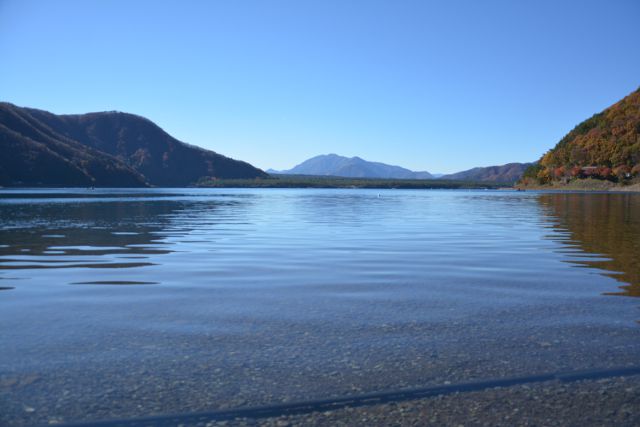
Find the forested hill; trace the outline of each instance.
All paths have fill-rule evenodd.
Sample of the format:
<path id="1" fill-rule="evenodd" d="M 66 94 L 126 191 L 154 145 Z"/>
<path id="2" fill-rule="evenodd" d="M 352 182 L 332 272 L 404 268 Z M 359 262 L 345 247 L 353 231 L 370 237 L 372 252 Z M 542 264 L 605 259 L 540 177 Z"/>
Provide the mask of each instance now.
<path id="1" fill-rule="evenodd" d="M 499 166 L 479 167 L 456 173 L 447 175 L 443 175 L 440 179 L 447 180 L 460 180 L 465 181 L 488 182 L 509 184 L 513 184 L 521 178 L 523 173 L 533 163 L 511 163 Z"/>
<path id="2" fill-rule="evenodd" d="M 267 177 L 265 173 L 247 163 L 231 159 L 214 152 L 180 142 L 149 120 L 136 115 L 118 112 L 105 112 L 76 115 L 56 115 L 45 111 L 20 107 L 7 103 L 0 103 L 0 185 L 61 186 L 123 186 L 130 187 L 150 185 L 175 187 L 191 185 L 203 177 L 233 179 Z"/>
<path id="3" fill-rule="evenodd" d="M 615 104 L 579 124 L 570 132 L 552 149 L 542 156 L 539 163 L 526 171 L 523 179 L 525 183 L 531 181 L 544 184 L 556 181 L 566 181 L 583 178 L 593 178 L 610 180 L 619 182 L 631 179 L 640 174 L 640 88 Z"/>

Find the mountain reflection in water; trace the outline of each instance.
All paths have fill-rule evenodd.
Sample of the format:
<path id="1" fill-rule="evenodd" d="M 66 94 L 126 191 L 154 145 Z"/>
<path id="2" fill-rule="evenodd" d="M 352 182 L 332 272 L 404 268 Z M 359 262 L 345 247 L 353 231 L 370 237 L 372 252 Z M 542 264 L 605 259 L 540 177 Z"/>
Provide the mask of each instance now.
<path id="1" fill-rule="evenodd" d="M 637 300 L 601 296 L 617 289 L 617 280 L 624 282 L 623 295 L 638 295 L 638 195 L 550 194 L 533 192 L 481 191 L 206 189 L 4 190 L 0 195 L 0 425 L 16 427 L 64 422 L 130 418 L 161 413 L 188 413 L 330 398 L 338 396 L 558 372 L 636 366 L 640 347 Z"/>
<path id="2" fill-rule="evenodd" d="M 540 203 L 557 222 L 554 226 L 555 231 L 564 231 L 569 233 L 569 238 L 559 241 L 578 250 L 570 253 L 578 256 L 569 260 L 573 264 L 601 270 L 602 274 L 613 278 L 622 283 L 619 292 L 602 292 L 607 295 L 616 295 L 640 297 L 640 197 L 632 194 L 568 194 L 542 194 L 539 199 Z M 584 256 L 584 253 L 598 255 L 597 257 Z"/>
<path id="3" fill-rule="evenodd" d="M 53 203 L 38 203 L 39 197 L 33 197 L 34 203 L 1 204 L 2 223 L 0 253 L 0 279 L 16 279 L 4 275 L 16 270 L 49 269 L 57 268 L 122 269 L 150 266 L 157 263 L 154 257 L 175 252 L 174 244 L 167 242 L 167 238 L 185 236 L 193 232 L 187 217 L 213 213 L 222 205 L 227 205 L 234 202 L 209 201 L 197 203 L 182 200 L 142 197 L 136 194 L 134 199 L 111 200 L 101 194 L 104 201 L 87 202 L 86 197 L 74 201 L 64 194 L 54 194 Z M 112 281 L 79 281 L 72 284 L 154 284 L 159 283 L 154 281 L 116 280 Z"/>

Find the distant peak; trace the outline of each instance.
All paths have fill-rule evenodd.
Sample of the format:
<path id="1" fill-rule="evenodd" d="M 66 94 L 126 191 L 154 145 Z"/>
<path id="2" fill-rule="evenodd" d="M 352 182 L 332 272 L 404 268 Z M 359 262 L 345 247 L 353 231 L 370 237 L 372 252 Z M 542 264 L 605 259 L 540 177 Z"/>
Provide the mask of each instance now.
<path id="1" fill-rule="evenodd" d="M 379 162 L 374 162 L 365 160 L 358 156 L 350 157 L 341 156 L 334 153 L 319 155 L 306 160 L 290 169 L 280 172 L 287 174 L 295 174 L 325 176 L 323 175 L 350 177 L 365 178 L 400 179 L 430 179 L 433 177 L 427 172 L 414 172 L 408 169 Z"/>

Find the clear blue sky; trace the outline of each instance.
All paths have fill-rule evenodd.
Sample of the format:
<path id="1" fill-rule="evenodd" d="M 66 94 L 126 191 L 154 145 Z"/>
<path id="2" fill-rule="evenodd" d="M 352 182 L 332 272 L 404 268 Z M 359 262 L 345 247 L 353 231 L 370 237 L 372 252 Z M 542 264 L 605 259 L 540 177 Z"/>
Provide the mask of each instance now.
<path id="1" fill-rule="evenodd" d="M 242 1 L 0 0 L 0 100 L 61 113 L 118 110 L 146 116 L 177 138 L 265 168 L 287 169 L 311 156 L 332 152 L 434 172 L 452 172 L 476 166 L 535 160 L 579 122 L 640 87 L 640 0 L 566 1 L 418 1 L 388 0 Z"/>

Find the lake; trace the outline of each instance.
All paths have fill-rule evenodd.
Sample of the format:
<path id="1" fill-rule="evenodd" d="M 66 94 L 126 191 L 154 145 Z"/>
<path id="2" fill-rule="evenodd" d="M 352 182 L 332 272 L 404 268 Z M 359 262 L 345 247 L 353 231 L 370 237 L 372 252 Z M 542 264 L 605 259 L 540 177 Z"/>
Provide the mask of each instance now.
<path id="1" fill-rule="evenodd" d="M 512 191 L 199 189 L 139 189 L 53 190 L 1 189 L 0 196 L 0 425 L 15 426 L 131 417 L 162 413 L 181 413 L 253 406 L 494 378 L 583 369 L 601 369 L 637 364 L 640 344 L 640 280 L 640 194 L 560 194 Z"/>

